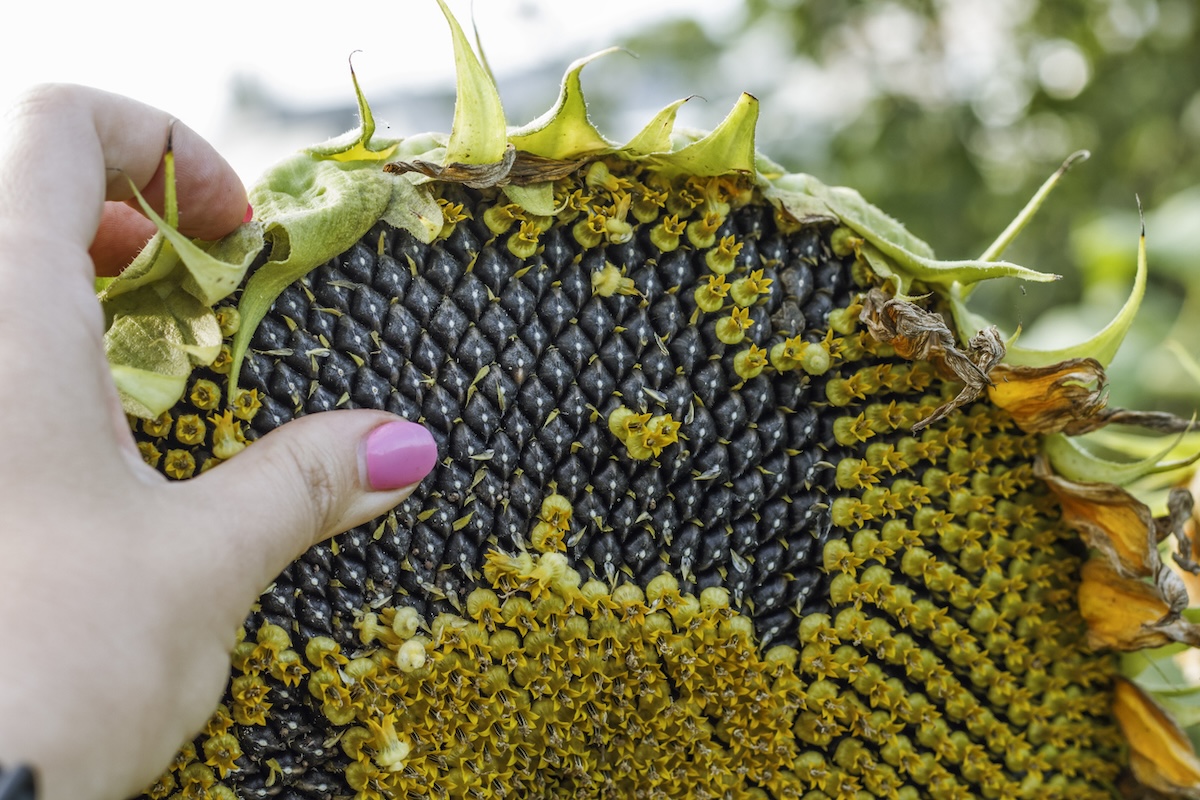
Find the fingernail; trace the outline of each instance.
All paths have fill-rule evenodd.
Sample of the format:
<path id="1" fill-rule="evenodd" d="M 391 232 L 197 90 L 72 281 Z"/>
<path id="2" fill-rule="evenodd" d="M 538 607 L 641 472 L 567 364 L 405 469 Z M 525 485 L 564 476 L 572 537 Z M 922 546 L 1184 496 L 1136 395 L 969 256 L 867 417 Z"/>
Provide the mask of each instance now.
<path id="1" fill-rule="evenodd" d="M 432 470 L 437 460 L 437 445 L 428 430 L 420 425 L 402 420 L 381 425 L 370 432 L 365 441 L 365 455 L 367 480 L 373 490 L 388 490 L 401 488 L 419 482 Z"/>
<path id="2" fill-rule="evenodd" d="M 246 210 L 243 220 L 243 224 L 250 222 L 252 220 L 254 211 L 252 205 L 248 204 Z"/>

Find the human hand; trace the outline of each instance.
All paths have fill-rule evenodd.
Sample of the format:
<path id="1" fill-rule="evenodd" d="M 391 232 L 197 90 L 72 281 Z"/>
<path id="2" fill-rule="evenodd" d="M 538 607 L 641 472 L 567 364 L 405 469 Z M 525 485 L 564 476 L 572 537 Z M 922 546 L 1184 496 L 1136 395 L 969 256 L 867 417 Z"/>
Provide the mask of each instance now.
<path id="1" fill-rule="evenodd" d="M 226 683 L 236 631 L 257 595 L 292 559 L 322 539 L 379 515 L 402 501 L 436 461 L 436 446 L 426 430 L 379 411 L 339 411 L 302 418 L 269 435 L 228 463 L 187 482 L 170 483 L 140 461 L 103 356 L 103 317 L 93 292 L 93 277 L 125 264 L 154 228 L 128 204 L 130 178 L 161 212 L 163 152 L 172 118 L 132 100 L 82 87 L 48 86 L 33 90 L 11 111 L 0 133 L 0 421 L 4 428 L 0 463 L 0 764 L 32 763 L 40 774 L 42 800 L 118 800 L 144 789 L 211 714 Z M 228 164 L 193 130 L 173 125 L 181 230 L 192 237 L 217 238 L 241 224 L 248 210 L 245 190 Z"/>

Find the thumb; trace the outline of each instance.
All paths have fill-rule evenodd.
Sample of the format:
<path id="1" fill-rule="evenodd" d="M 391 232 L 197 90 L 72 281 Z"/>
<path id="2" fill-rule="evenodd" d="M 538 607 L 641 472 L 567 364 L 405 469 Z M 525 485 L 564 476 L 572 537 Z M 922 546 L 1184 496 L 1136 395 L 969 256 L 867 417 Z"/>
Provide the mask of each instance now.
<path id="1" fill-rule="evenodd" d="M 246 593 L 246 605 L 291 562 L 315 543 L 387 512 L 405 499 L 437 463 L 437 445 L 427 428 L 383 412 L 367 410 L 340 410 L 310 415 L 294 420 L 252 444 L 233 459 L 182 485 L 200 495 L 177 507 L 211 509 L 219 519 L 200 557 L 211 562 L 196 567 L 218 570 L 227 578 L 237 576 L 226 585 Z"/>

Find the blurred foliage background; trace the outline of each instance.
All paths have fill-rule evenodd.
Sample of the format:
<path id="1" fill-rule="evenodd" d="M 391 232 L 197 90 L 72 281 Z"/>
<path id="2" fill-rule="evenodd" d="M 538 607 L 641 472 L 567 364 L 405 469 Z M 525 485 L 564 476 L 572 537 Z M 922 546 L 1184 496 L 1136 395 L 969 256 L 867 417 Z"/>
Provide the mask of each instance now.
<path id="1" fill-rule="evenodd" d="M 1079 341 L 1105 325 L 1128 294 L 1136 264 L 1137 194 L 1145 209 L 1152 280 L 1137 325 L 1112 372 L 1115 402 L 1172 408 L 1189 416 L 1200 397 L 1200 386 L 1163 342 L 1174 338 L 1193 354 L 1200 339 L 1200 38 L 1197 4 L 1189 0 L 843 0 L 750 0 L 738 25 L 712 32 L 684 19 L 625 43 L 642 57 L 633 68 L 657 74 L 674 68 L 696 90 L 728 97 L 745 88 L 764 101 L 758 147 L 791 169 L 811 173 L 828 182 L 853 186 L 933 245 L 943 258 L 979 255 L 1042 183 L 1072 151 L 1087 149 L 1093 157 L 1075 167 L 1007 254 L 1013 261 L 1068 276 L 1052 286 L 995 282 L 975 297 L 1009 333 L 1024 323 L 1023 341 L 1030 345 Z"/>
<path id="2" fill-rule="evenodd" d="M 693 16 L 665 20 L 616 41 L 638 58 L 614 54 L 587 67 L 583 80 L 596 122 L 612 138 L 631 135 L 658 109 L 680 96 L 703 95 L 686 106 L 680 120 L 708 129 L 717 124 L 743 90 L 762 100 L 757 147 L 788 168 L 857 189 L 932 244 L 944 259 L 979 255 L 1058 165 L 1075 150 L 1088 149 L 1093 157 L 1075 167 L 1005 257 L 1066 278 L 1053 285 L 996 282 L 976 293 L 974 301 L 1009 334 L 1021 324 L 1023 345 L 1042 346 L 1080 341 L 1105 325 L 1128 296 L 1136 264 L 1139 196 L 1145 212 L 1152 280 L 1137 324 L 1111 371 L 1114 404 L 1166 408 L 1188 415 L 1200 405 L 1200 382 L 1180 357 L 1200 345 L 1200 272 L 1195 251 L 1200 234 L 1200 15 L 1194 0 L 746 0 L 715 13 L 699 8 Z M 526 42 L 554 54 L 541 69 L 497 76 L 510 123 L 524 123 L 552 105 L 561 73 L 577 53 L 561 58 L 551 43 Z M 452 86 L 370 98 L 395 131 L 410 134 L 451 118 Z M 242 106 L 284 114 L 247 85 L 242 87 Z M 596 8 L 580 3 L 582 26 Z M 488 30 L 479 31 L 485 53 L 489 46 Z"/>

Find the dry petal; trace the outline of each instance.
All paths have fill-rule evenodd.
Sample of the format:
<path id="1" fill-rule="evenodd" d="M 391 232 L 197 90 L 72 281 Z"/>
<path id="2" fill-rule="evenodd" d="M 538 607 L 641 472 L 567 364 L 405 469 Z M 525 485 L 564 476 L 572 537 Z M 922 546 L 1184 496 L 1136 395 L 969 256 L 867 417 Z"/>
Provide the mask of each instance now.
<path id="1" fill-rule="evenodd" d="M 1187 737 L 1164 710 L 1132 682 L 1118 678 L 1114 686 L 1114 714 L 1130 748 L 1130 768 L 1136 780 L 1144 786 L 1172 797 L 1200 799 L 1200 764 Z"/>
<path id="2" fill-rule="evenodd" d="M 1148 507 L 1121 488 L 1110 484 L 1074 482 L 1053 474 L 1044 459 L 1039 458 L 1035 465 L 1035 474 L 1046 482 L 1059 500 L 1065 521 L 1080 532 L 1087 544 L 1103 553 L 1118 572 L 1129 577 L 1152 577 L 1158 573 L 1161 563 L 1156 546 L 1157 540 L 1156 524 Z"/>
<path id="3" fill-rule="evenodd" d="M 442 165 L 418 159 L 409 162 L 401 161 L 384 164 L 383 171 L 392 174 L 402 174 L 410 172 L 416 172 L 436 180 L 459 183 L 474 188 L 485 188 L 498 185 L 505 181 L 516 159 L 516 149 L 510 144 L 507 148 L 501 161 L 492 163 L 478 164 L 453 163 Z"/>
<path id="4" fill-rule="evenodd" d="M 508 182 L 518 186 L 557 180 L 567 177 L 587 162 L 582 159 L 574 159 L 562 160 L 545 157 L 518 150 L 513 164 L 508 176 Z"/>
<path id="5" fill-rule="evenodd" d="M 998 366 L 993 374 L 994 383 L 988 392 L 992 402 L 1010 413 L 1019 427 L 1029 433 L 1048 433 L 1065 432 L 1072 435 L 1096 429 L 1105 423 L 1101 415 L 1106 403 L 1104 392 L 1106 377 L 1100 362 L 1089 359 L 1074 359 L 1043 367 Z"/>
<path id="6" fill-rule="evenodd" d="M 513 145 L 509 144 L 501 161 L 487 164 L 450 163 L 445 166 L 422 160 L 392 162 L 384 165 L 383 172 L 395 174 L 416 172 L 439 181 L 461 183 L 472 188 L 485 188 L 510 184 L 521 185 L 557 180 L 571 174 L 583 164 L 583 160 L 560 160 L 548 158 L 517 150 Z"/>
<path id="7" fill-rule="evenodd" d="M 1105 407 L 1107 378 L 1102 365 L 1092 358 L 1077 358 L 1042 367 L 998 365 L 992 373 L 989 395 L 993 403 L 1009 412 L 1022 430 L 1031 433 L 1061 433 L 1077 435 L 1093 431 L 1112 423 L 1137 426 L 1158 432 L 1179 432 L 1187 430 L 1191 424 L 1188 420 L 1163 412 L 1144 412 Z"/>
<path id="8" fill-rule="evenodd" d="M 1155 626 L 1173 614 L 1154 585 L 1120 575 L 1102 558 L 1092 558 L 1083 566 L 1078 594 L 1080 612 L 1088 626 L 1088 643 L 1093 649 L 1136 650 L 1170 644 L 1170 638 Z"/>
<path id="9" fill-rule="evenodd" d="M 1148 507 L 1119 487 L 1110 484 L 1074 482 L 1051 473 L 1044 458 L 1035 462 L 1035 474 L 1045 481 L 1060 501 L 1064 521 L 1080 532 L 1087 544 L 1101 554 L 1084 565 L 1079 593 L 1080 610 L 1089 628 L 1089 644 L 1095 648 L 1135 650 L 1176 642 L 1200 646 L 1200 628 L 1179 616 L 1188 605 L 1188 592 L 1181 575 L 1162 563 L 1157 546 L 1160 529 L 1170 529 L 1174 523 L 1154 519 Z M 1174 513 L 1182 513 L 1185 505 L 1177 502 Z"/>

